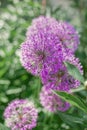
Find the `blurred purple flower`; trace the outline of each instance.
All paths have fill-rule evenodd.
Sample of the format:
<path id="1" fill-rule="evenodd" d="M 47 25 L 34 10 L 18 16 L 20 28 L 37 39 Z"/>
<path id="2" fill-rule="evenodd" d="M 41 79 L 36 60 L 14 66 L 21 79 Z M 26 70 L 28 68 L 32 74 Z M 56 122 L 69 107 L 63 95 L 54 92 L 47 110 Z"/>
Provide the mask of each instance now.
<path id="1" fill-rule="evenodd" d="M 52 92 L 52 90 L 47 88 L 47 86 L 43 86 L 43 87 L 40 94 L 40 101 L 43 107 L 47 110 L 53 112 L 57 112 L 58 110 L 63 112 L 69 109 L 70 108 L 70 104 L 64 101 L 59 97 Z"/>

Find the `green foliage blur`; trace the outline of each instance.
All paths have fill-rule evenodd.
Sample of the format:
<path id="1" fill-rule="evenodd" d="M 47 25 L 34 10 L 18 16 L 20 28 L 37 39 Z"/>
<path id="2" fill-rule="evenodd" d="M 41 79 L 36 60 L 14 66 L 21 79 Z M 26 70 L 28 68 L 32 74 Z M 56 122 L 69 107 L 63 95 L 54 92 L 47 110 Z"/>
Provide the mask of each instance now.
<path id="1" fill-rule="evenodd" d="M 40 80 L 38 77 L 34 77 L 23 68 L 20 63 L 19 52 L 20 54 L 20 45 L 25 39 L 25 35 L 27 28 L 31 23 L 32 19 L 33 19 L 41 15 L 50 16 L 51 16 L 59 20 L 64 20 L 69 22 L 74 25 L 79 33 L 80 39 L 80 44 L 78 49 L 76 52 L 76 56 L 79 57 L 84 69 L 84 76 L 86 80 L 87 78 L 87 0 L 70 0 L 71 1 L 67 9 L 63 7 L 65 6 L 63 2 L 63 6 L 59 5 L 57 7 L 53 7 L 50 2 L 45 3 L 40 0 L 0 0 L 0 123 L 4 123 L 3 113 L 8 103 L 14 99 L 19 98 L 23 98 L 23 99 L 27 98 L 31 100 L 34 100 L 35 104 L 39 111 L 39 115 L 38 124 L 36 128 L 33 129 L 36 130 L 86 130 L 87 128 L 87 114 L 86 114 L 80 110 L 72 106 L 70 110 L 69 111 L 64 113 L 58 112 L 58 114 L 54 114 L 49 112 L 46 112 L 42 107 L 39 102 L 39 93 L 42 85 Z M 87 91 L 82 91 L 78 93 L 76 93 L 77 96 L 81 98 L 86 102 L 87 102 Z M 68 3 L 69 0 L 64 0 Z"/>

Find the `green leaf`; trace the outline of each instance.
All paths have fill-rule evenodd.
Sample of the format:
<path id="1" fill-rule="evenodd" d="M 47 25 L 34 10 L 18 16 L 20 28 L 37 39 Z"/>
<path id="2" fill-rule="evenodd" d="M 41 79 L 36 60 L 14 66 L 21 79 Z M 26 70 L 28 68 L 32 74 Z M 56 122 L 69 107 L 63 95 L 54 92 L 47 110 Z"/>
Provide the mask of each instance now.
<path id="1" fill-rule="evenodd" d="M 72 64 L 71 64 L 68 62 L 64 62 L 64 63 L 68 70 L 68 73 L 76 79 L 82 82 L 83 84 L 84 82 L 84 78 L 81 74 L 77 67 Z"/>
<path id="2" fill-rule="evenodd" d="M 87 105 L 80 99 L 74 95 L 72 95 L 68 93 L 61 91 L 53 91 L 53 92 L 64 100 L 70 103 L 70 104 L 75 106 L 79 108 L 85 112 L 87 113 Z"/>
<path id="3" fill-rule="evenodd" d="M 11 130 L 9 128 L 0 123 L 0 130 Z"/>
<path id="4" fill-rule="evenodd" d="M 83 124 L 84 122 L 84 120 L 80 117 L 74 116 L 70 114 L 66 114 L 59 111 L 58 114 L 63 121 L 68 124 L 73 125 L 73 123 L 79 124 Z"/>

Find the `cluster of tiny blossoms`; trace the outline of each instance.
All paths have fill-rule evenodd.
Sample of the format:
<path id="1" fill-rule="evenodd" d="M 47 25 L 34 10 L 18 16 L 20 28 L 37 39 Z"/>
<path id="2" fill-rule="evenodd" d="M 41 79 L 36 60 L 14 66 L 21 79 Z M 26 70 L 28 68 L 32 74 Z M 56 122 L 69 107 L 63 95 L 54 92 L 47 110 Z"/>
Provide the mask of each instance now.
<path id="1" fill-rule="evenodd" d="M 66 111 L 70 107 L 69 103 L 65 102 L 60 98 L 57 95 L 53 94 L 52 90 L 58 90 L 63 91 L 70 92 L 71 89 L 74 88 L 78 87 L 80 84 L 80 82 L 72 77 L 73 76 L 70 76 L 64 63 L 64 62 L 68 62 L 76 66 L 82 75 L 83 73 L 82 67 L 81 65 L 78 58 L 76 58 L 74 54 L 79 44 L 79 37 L 77 32 L 73 26 L 66 22 L 60 21 L 58 21 L 53 18 L 41 16 L 38 18 L 34 19 L 31 25 L 28 29 L 26 35 L 26 39 L 24 43 L 22 43 L 21 48 L 21 54 L 20 59 L 23 66 L 27 71 L 36 76 L 38 76 L 41 78 L 43 85 L 40 95 L 40 101 L 43 107 L 47 109 L 49 111 L 55 112 L 58 110 L 62 111 Z"/>
<path id="2" fill-rule="evenodd" d="M 38 114 L 37 109 L 35 108 L 33 103 L 28 101 L 29 100 L 20 99 L 22 100 L 15 99 L 17 100 L 12 101 L 5 110 L 4 114 L 6 126 L 10 127 L 11 129 L 12 130 L 32 130 L 32 128 L 36 127 Z"/>

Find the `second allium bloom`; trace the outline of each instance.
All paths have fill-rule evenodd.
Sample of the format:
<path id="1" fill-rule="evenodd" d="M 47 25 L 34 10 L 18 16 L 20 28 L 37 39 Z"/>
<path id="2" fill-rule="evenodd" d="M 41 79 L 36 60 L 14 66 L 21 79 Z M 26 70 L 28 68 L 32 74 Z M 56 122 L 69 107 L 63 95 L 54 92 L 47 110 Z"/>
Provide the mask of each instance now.
<path id="1" fill-rule="evenodd" d="M 78 88 L 76 87 L 80 86 L 80 81 L 79 81 L 71 76 L 72 75 L 69 75 L 67 68 L 64 63 L 64 62 L 68 62 L 74 65 L 79 70 L 81 74 L 83 74 L 83 70 L 80 62 L 79 59 L 74 56 L 75 55 L 70 52 L 72 51 L 67 51 L 67 53 L 65 49 L 63 49 L 61 55 L 62 53 L 62 56 L 58 58 L 59 57 L 54 58 L 54 60 L 51 64 L 49 60 L 49 67 L 45 65 L 45 68 L 43 68 L 40 74 L 42 81 L 42 83 L 48 85 L 46 84 L 51 84 L 47 86 L 50 86 L 48 87 L 55 90 L 55 89 L 67 91 L 73 88 Z M 58 54 L 59 56 L 59 51 Z"/>
<path id="2" fill-rule="evenodd" d="M 22 100 L 15 100 L 11 102 L 5 110 L 4 114 L 6 125 L 12 129 L 10 130 L 32 130 L 32 128 L 36 127 L 38 114 L 37 109 L 35 108 L 33 103 L 28 101 L 29 100 L 20 99 Z"/>

